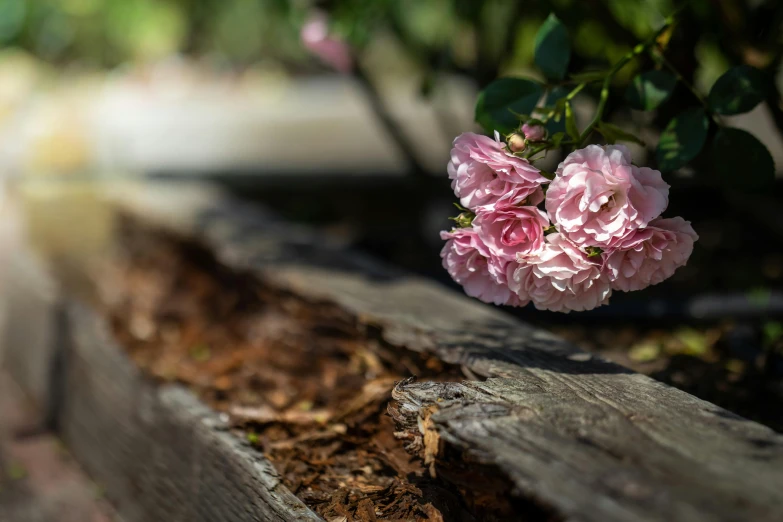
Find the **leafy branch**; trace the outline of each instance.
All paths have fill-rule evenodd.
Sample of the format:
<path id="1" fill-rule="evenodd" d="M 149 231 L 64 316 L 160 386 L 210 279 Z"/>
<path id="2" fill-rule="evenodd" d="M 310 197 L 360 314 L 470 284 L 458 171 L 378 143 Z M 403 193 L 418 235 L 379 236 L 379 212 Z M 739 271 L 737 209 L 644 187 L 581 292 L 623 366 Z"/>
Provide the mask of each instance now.
<path id="1" fill-rule="evenodd" d="M 535 62 L 546 78 L 545 84 L 531 78 L 502 78 L 490 84 L 480 93 L 476 108 L 476 120 L 489 131 L 497 130 L 508 136 L 521 133 L 520 128 L 524 123 L 546 125 L 552 136 L 514 154 L 532 161 L 551 150 L 564 146 L 574 149 L 583 147 L 590 141 L 594 131 L 600 133 L 606 142 L 627 141 L 644 144 L 638 137 L 604 119 L 607 105 L 612 96 L 612 86 L 619 72 L 631 62 L 642 56 L 649 56 L 658 68 L 640 73 L 626 86 L 625 101 L 632 109 L 644 111 L 656 110 L 665 103 L 679 84 L 692 94 L 696 104 L 671 119 L 661 134 L 656 151 L 658 166 L 661 171 L 673 171 L 686 165 L 702 153 L 711 141 L 712 157 L 714 170 L 724 183 L 737 185 L 738 171 L 746 172 L 740 185 L 744 187 L 762 186 L 774 179 L 774 164 L 766 147 L 750 133 L 725 126 L 722 116 L 740 114 L 751 110 L 768 97 L 771 81 L 762 71 L 746 65 L 732 68 L 717 80 L 705 98 L 666 57 L 668 44 L 677 26 L 674 14 L 649 38 L 637 45 L 606 70 L 581 72 L 569 75 L 570 47 L 568 31 L 555 15 L 550 15 L 541 27 L 536 38 Z M 582 130 L 578 128 L 573 105 L 575 98 L 590 85 L 600 83 L 597 106 L 588 124 Z M 733 144 L 741 145 L 744 169 L 736 164 Z M 719 129 L 714 134 L 709 132 L 713 125 Z M 563 86 L 575 84 L 569 91 Z M 544 104 L 539 103 L 546 92 Z"/>

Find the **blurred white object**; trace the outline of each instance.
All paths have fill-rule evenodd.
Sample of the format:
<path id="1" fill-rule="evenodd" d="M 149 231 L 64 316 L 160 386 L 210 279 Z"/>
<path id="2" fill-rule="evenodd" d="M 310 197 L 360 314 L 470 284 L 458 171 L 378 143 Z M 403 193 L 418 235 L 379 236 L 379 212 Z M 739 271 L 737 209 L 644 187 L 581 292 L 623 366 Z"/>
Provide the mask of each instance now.
<path id="1" fill-rule="evenodd" d="M 191 78 L 156 78 L 146 83 L 124 78 L 109 84 L 92 112 L 99 166 L 145 171 L 198 172 L 243 171 L 284 173 L 289 172 L 318 174 L 324 171 L 371 174 L 403 174 L 406 163 L 371 111 L 360 86 L 346 76 L 323 76 L 248 83 L 215 80 L 197 81 Z M 413 89 L 403 86 L 394 92 L 400 93 L 387 101 L 404 132 L 417 144 L 421 161 L 435 172 L 442 170 L 447 161 L 452 137 L 439 132 L 433 108 L 426 100 L 417 99 Z M 471 104 L 476 91 L 459 84 L 464 104 Z M 473 123 L 469 120 L 462 122 L 468 129 Z"/>
<path id="2" fill-rule="evenodd" d="M 218 73 L 213 69 L 176 57 L 151 66 L 136 66 L 111 73 L 58 72 L 50 82 L 6 82 L 20 66 L 6 67 L 0 55 L 0 110 L 0 146 L 0 167 L 5 175 L 15 171 L 35 176 L 72 173 L 157 172 L 190 174 L 227 172 L 320 174 L 326 172 L 350 174 L 404 175 L 406 162 L 373 114 L 361 87 L 348 76 L 330 76 L 291 78 L 278 67 L 262 64 L 241 74 Z M 417 146 L 420 161 L 434 172 L 441 172 L 447 162 L 452 137 L 440 129 L 432 103 L 418 96 L 417 79 L 409 76 L 383 82 L 385 101 L 401 128 Z M 456 107 L 450 116 L 461 130 L 473 127 L 471 114 L 475 90 L 469 82 L 457 79 L 448 82 L 449 104 Z"/>

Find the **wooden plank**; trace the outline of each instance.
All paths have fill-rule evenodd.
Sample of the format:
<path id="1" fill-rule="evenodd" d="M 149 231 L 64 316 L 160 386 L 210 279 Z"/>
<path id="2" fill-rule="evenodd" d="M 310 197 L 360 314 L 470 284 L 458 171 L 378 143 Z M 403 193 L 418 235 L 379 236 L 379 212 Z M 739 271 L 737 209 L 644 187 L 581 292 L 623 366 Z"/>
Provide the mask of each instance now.
<path id="1" fill-rule="evenodd" d="M 399 416 L 413 433 L 423 425 L 435 430 L 444 442 L 466 453 L 465 459 L 497 466 L 512 478 L 519 494 L 530 495 L 554 506 L 569 519 L 597 521 L 614 520 L 779 520 L 781 515 L 781 440 L 766 429 L 694 398 L 625 381 L 624 390 L 615 389 L 610 379 L 596 376 L 553 374 L 547 379 L 490 379 L 484 382 L 400 384 L 394 391 Z"/>
<path id="2" fill-rule="evenodd" d="M 107 324 L 96 312 L 73 298 L 72 281 L 62 282 L 56 269 L 63 263 L 70 277 L 71 264 L 62 262 L 69 252 L 63 251 L 52 261 L 34 250 L 31 238 L 23 234 L 15 240 L 10 259 L 2 269 L 2 335 L 0 345 L 3 365 L 36 405 L 43 421 L 58 429 L 59 435 L 126 522 L 170 521 L 195 522 L 308 521 L 322 520 L 284 487 L 269 460 L 227 430 L 226 420 L 206 406 L 187 389 L 174 385 L 160 386 L 145 378 L 116 343 Z M 72 248 L 84 251 L 78 240 Z M 0 237 L 0 243 L 7 244 L 8 237 Z"/>
<path id="3" fill-rule="evenodd" d="M 58 324 L 62 319 L 62 310 L 59 304 L 59 290 L 41 260 L 20 244 L 13 246 L 2 274 L 2 291 L 3 325 L 0 335 L 0 362 L 10 370 L 19 383 L 23 383 L 25 391 L 41 413 L 41 422 L 49 422 L 52 411 L 59 399 L 51 393 L 52 370 L 57 364 L 56 358 L 58 341 L 56 334 Z"/>
<path id="4" fill-rule="evenodd" d="M 421 425 L 435 431 L 446 446 L 468 453 L 475 463 L 499 467 L 513 482 L 516 492 L 551 506 L 565 518 L 576 520 L 783 520 L 783 436 L 690 395 L 586 353 L 552 335 L 425 280 L 404 274 L 364 257 L 328 244 L 322 236 L 279 222 L 255 210 L 197 189 L 191 193 L 180 186 L 124 188 L 111 197 L 123 209 L 144 222 L 202 242 L 225 264 L 235 269 L 251 271 L 266 283 L 310 300 L 332 302 L 353 315 L 359 324 L 390 343 L 432 353 L 489 380 L 459 384 L 405 383 L 397 388 L 399 418 L 410 428 Z"/>
<path id="5" fill-rule="evenodd" d="M 291 521 L 321 520 L 283 485 L 271 464 L 258 452 L 227 431 L 226 421 L 202 403 L 189 391 L 177 385 L 160 386 L 143 377 L 116 343 L 104 320 L 87 307 L 77 302 L 67 302 L 69 337 L 71 341 L 66 353 L 64 403 L 58 418 L 63 438 L 86 469 L 104 488 L 124 520 L 144 522 L 153 520 L 218 522 Z"/>

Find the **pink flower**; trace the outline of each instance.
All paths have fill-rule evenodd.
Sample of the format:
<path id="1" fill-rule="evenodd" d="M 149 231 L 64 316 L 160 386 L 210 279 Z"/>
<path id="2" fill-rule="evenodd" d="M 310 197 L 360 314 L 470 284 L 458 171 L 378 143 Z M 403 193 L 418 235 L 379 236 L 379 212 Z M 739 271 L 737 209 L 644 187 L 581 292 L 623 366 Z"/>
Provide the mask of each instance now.
<path id="1" fill-rule="evenodd" d="M 493 139 L 473 133 L 463 133 L 454 140 L 448 171 L 449 177 L 452 181 L 452 188 L 463 206 L 472 209 L 478 206 L 491 204 L 502 205 L 516 205 L 527 199 L 529 204 L 535 205 L 543 199 L 541 185 L 549 182 L 539 171 L 525 159 L 515 157 L 504 150 L 504 146 L 497 137 Z"/>
<path id="2" fill-rule="evenodd" d="M 589 310 L 607 303 L 611 294 L 611 289 L 608 279 L 601 271 L 600 261 L 589 258 L 559 233 L 547 235 L 544 247 L 538 255 L 523 259 L 519 258 L 520 263 L 515 267 L 507 267 L 509 286 L 519 297 L 521 301 L 531 300 L 538 309 L 562 312 Z"/>
<path id="3" fill-rule="evenodd" d="M 550 218 L 560 233 L 566 235 L 570 241 L 581 247 L 593 246 L 607 249 L 630 236 L 635 230 L 645 227 L 649 222 L 659 216 L 668 204 L 669 185 L 664 182 L 659 171 L 632 165 L 629 150 L 621 145 L 598 146 L 591 145 L 571 153 L 558 167 L 556 175 L 546 194 L 546 208 Z"/>
<path id="4" fill-rule="evenodd" d="M 487 206 L 477 208 L 473 226 L 479 238 L 488 248 L 491 256 L 507 261 L 515 261 L 518 255 L 527 255 L 538 252 L 544 245 L 544 229 L 549 226 L 549 221 L 545 213 L 535 207 L 530 206 L 518 207 L 501 207 Z"/>
<path id="5" fill-rule="evenodd" d="M 541 141 L 545 139 L 546 135 L 546 131 L 545 127 L 539 124 L 527 124 L 522 125 L 521 130 L 527 140 L 533 142 Z"/>
<path id="6" fill-rule="evenodd" d="M 617 250 L 607 256 L 606 268 L 612 283 L 612 288 L 623 291 L 633 291 L 657 284 L 672 276 L 676 269 L 685 265 L 692 252 L 694 243 L 699 238 L 689 223 L 680 217 L 668 219 L 656 219 L 646 228 L 637 230 L 633 235 L 618 245 Z"/>
<path id="7" fill-rule="evenodd" d="M 521 306 L 525 304 L 510 289 L 505 276 L 507 262 L 496 261 L 494 265 L 490 260 L 489 251 L 472 228 L 463 228 L 448 232 L 441 232 L 441 238 L 447 240 L 441 252 L 444 267 L 455 281 L 463 286 L 466 294 L 486 302 L 501 305 Z"/>
<path id="8" fill-rule="evenodd" d="M 304 24 L 299 35 L 304 46 L 323 61 L 339 72 L 346 73 L 350 72 L 353 66 L 353 61 L 349 47 L 345 42 L 329 35 L 328 28 L 328 19 L 322 14 L 315 14 Z"/>

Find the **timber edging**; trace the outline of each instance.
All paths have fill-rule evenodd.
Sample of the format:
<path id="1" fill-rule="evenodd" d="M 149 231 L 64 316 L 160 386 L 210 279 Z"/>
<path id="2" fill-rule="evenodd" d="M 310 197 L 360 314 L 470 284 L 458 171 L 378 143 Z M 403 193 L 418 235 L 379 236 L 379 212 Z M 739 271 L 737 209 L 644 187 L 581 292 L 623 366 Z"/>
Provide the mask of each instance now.
<path id="1" fill-rule="evenodd" d="M 283 223 L 269 215 L 206 190 L 140 184 L 112 192 L 109 197 L 115 207 L 143 224 L 202 243 L 227 267 L 252 273 L 267 284 L 314 302 L 331 302 L 356 318 L 357 323 L 390 344 L 432 353 L 486 380 L 458 383 L 402 382 L 394 391 L 399 423 L 433 429 L 441 440 L 480 464 L 490 464 L 509 476 L 516 493 L 552 507 L 563 519 L 600 521 L 649 520 L 775 520 L 783 517 L 783 435 L 671 387 L 581 351 L 558 338 L 421 278 L 413 277 L 331 244 L 304 228 Z M 180 387 L 158 387 L 139 376 L 93 312 L 65 297 L 41 317 L 68 318 L 63 402 L 57 417 L 66 440 L 129 520 L 285 520 L 318 519 L 278 482 L 269 462 L 221 428 L 220 418 Z M 51 358 L 37 357 L 37 374 L 48 371 L 39 367 Z M 16 364 L 16 377 L 24 379 L 23 364 Z M 32 361 L 34 350 L 17 360 Z"/>

